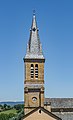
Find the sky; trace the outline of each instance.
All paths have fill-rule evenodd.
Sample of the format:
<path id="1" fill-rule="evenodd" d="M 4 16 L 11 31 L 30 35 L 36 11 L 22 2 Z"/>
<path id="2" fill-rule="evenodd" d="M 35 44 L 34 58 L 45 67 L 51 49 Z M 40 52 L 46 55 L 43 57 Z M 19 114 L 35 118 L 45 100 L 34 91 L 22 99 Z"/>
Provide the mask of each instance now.
<path id="1" fill-rule="evenodd" d="M 45 85 L 45 97 L 51 98 L 51 97 L 55 98 L 68 97 L 73 97 L 73 46 L 73 0 L 23 0 L 0 0 L 0 101 L 20 101 L 24 100 L 24 66 L 23 57 L 25 56 L 26 52 L 26 46 L 29 39 L 30 29 L 32 20 L 33 10 L 37 11 L 36 12 L 37 26 L 38 24 L 40 40 L 42 44 L 43 50 L 44 55 L 46 60 L 45 63 L 45 72 L 44 70 L 45 76 L 44 75 Z"/>

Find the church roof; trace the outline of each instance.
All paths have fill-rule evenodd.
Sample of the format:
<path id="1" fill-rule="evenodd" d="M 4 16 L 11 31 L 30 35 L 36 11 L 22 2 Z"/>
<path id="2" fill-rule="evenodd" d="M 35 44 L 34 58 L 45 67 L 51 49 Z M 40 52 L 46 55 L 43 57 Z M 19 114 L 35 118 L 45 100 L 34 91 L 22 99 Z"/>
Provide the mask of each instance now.
<path id="1" fill-rule="evenodd" d="M 27 45 L 27 52 L 25 58 L 26 59 L 37 59 L 35 58 L 40 59 L 44 59 L 43 52 L 42 53 L 42 48 L 39 37 L 37 25 L 35 13 L 33 16 L 32 23 L 30 31 L 30 35 L 28 44 Z"/>
<path id="2" fill-rule="evenodd" d="M 50 103 L 52 108 L 73 108 L 73 98 L 45 98 L 45 102 Z"/>
<path id="3" fill-rule="evenodd" d="M 62 119 L 63 120 L 73 120 L 73 98 L 45 98 L 45 103 L 49 103 L 51 106 L 52 113 L 56 115 Z"/>
<path id="4" fill-rule="evenodd" d="M 54 112 L 52 113 L 59 117 L 63 120 L 73 120 L 73 112 Z"/>

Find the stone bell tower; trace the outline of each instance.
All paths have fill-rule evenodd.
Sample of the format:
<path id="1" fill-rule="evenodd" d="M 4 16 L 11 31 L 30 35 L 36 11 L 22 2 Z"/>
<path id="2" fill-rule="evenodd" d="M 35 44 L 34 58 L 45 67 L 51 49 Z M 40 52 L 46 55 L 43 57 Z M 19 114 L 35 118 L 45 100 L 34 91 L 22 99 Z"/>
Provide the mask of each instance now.
<path id="1" fill-rule="evenodd" d="M 24 109 L 25 114 L 29 113 L 31 111 L 37 107 L 42 106 L 40 107 L 44 107 L 44 65 L 45 59 L 42 52 L 42 48 L 39 37 L 37 25 L 36 21 L 36 17 L 34 13 L 32 20 L 32 23 L 30 31 L 30 35 L 28 44 L 27 45 L 27 50 L 26 54 L 24 58 L 24 63 L 25 73 L 24 88 L 24 100 L 25 104 Z"/>

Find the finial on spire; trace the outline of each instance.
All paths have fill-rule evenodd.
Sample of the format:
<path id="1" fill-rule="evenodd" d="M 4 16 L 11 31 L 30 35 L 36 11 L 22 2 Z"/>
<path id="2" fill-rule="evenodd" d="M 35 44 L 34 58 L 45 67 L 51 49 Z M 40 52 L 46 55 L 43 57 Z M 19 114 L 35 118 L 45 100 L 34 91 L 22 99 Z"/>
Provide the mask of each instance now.
<path id="1" fill-rule="evenodd" d="M 35 10 L 33 10 L 33 16 L 35 16 Z"/>

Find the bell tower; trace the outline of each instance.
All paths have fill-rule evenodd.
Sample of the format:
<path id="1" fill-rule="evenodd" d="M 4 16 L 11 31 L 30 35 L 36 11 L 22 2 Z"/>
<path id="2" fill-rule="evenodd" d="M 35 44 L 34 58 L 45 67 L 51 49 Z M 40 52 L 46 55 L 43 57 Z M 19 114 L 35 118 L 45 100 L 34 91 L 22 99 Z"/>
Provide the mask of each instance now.
<path id="1" fill-rule="evenodd" d="M 43 107 L 44 107 L 44 65 L 45 59 L 43 55 L 42 48 L 39 37 L 37 25 L 36 21 L 36 17 L 34 13 L 32 20 L 32 23 L 30 31 L 30 35 L 28 44 L 27 45 L 27 50 L 26 54 L 24 58 L 24 65 L 25 71 L 24 86 L 24 104 L 25 102 L 24 110 L 25 114 L 29 113 L 31 111 L 35 108 L 40 106 Z"/>

